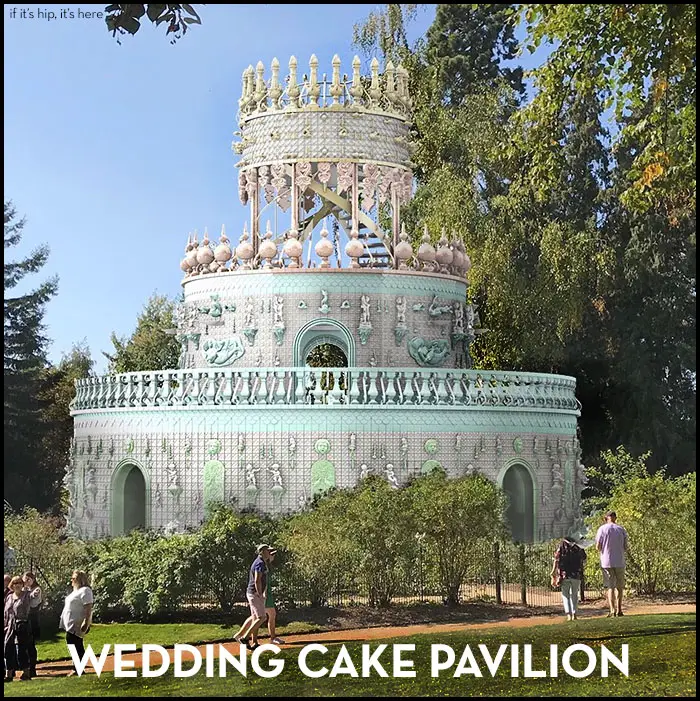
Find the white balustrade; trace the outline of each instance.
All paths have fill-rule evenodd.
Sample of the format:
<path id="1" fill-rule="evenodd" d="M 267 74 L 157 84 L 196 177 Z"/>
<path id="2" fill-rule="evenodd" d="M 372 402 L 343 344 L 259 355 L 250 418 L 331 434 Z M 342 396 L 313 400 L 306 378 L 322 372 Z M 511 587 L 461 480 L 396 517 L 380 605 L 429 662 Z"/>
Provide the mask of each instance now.
<path id="1" fill-rule="evenodd" d="M 248 369 L 207 369 L 128 373 L 76 380 L 76 395 L 71 405 L 73 412 L 101 409 L 162 407 L 168 406 L 287 405 L 390 405 L 405 406 L 430 405 L 483 408 L 508 407 L 529 410 L 547 409 L 578 413 L 581 403 L 575 398 L 575 379 L 563 376 L 513 373 L 486 373 L 475 370 L 403 368 L 276 368 Z"/>

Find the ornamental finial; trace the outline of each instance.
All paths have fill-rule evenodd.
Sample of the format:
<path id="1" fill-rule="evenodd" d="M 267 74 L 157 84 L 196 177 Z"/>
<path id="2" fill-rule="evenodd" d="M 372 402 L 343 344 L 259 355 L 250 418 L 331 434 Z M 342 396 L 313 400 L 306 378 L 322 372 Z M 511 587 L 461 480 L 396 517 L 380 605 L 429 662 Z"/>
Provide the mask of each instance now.
<path id="1" fill-rule="evenodd" d="M 320 95 L 320 87 L 318 83 L 318 67 L 319 61 L 315 54 L 312 54 L 309 64 L 310 66 L 309 91 L 310 102 L 309 107 L 313 109 L 318 109 L 319 106 L 318 102 Z"/>
<path id="2" fill-rule="evenodd" d="M 371 82 L 369 91 L 370 99 L 371 106 L 379 106 L 381 98 L 381 89 L 379 83 L 379 62 L 376 57 L 371 60 Z"/>
<path id="3" fill-rule="evenodd" d="M 298 108 L 299 106 L 300 89 L 297 80 L 297 60 L 295 56 L 291 56 L 289 63 L 289 80 L 287 92 L 289 99 L 289 108 L 294 109 Z"/>
<path id="4" fill-rule="evenodd" d="M 352 85 L 349 91 L 355 103 L 360 104 L 363 92 L 361 84 L 361 77 L 360 73 L 361 63 L 359 56 L 355 55 L 352 62 L 353 75 L 352 80 Z"/>
<path id="5" fill-rule="evenodd" d="M 336 108 L 340 107 L 339 99 L 343 92 L 343 89 L 340 82 L 340 73 L 341 59 L 336 53 L 332 60 L 332 81 L 330 89 L 330 93 L 333 100 L 331 108 Z"/>
<path id="6" fill-rule="evenodd" d="M 269 92 L 272 103 L 272 108 L 277 110 L 281 108 L 280 100 L 283 90 L 282 86 L 279 81 L 279 77 L 280 65 L 278 60 L 275 56 L 271 63 L 271 70 L 272 74 L 270 88 Z"/>

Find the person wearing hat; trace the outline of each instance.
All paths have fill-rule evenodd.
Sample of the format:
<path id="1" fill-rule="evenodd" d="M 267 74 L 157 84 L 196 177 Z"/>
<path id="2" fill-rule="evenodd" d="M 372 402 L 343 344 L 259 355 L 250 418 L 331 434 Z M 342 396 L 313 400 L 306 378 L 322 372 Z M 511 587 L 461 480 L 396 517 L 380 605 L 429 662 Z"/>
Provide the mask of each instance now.
<path id="1" fill-rule="evenodd" d="M 553 588 L 560 585 L 564 609 L 568 621 L 577 620 L 578 596 L 587 554 L 584 549 L 580 547 L 574 535 L 569 535 L 562 539 L 555 553 L 552 570 L 550 574 Z"/>
<path id="2" fill-rule="evenodd" d="M 628 536 L 627 531 L 616 523 L 617 517 L 615 511 L 609 511 L 604 515 L 605 523 L 597 531 L 595 540 L 597 549 L 600 554 L 600 559 L 603 576 L 603 582 L 606 589 L 606 596 L 609 607 L 608 617 L 622 616 L 622 600 L 625 581 L 626 553 L 628 549 Z"/>
<path id="3" fill-rule="evenodd" d="M 247 599 L 250 607 L 251 613 L 242 626 L 237 635 L 233 639 L 240 644 L 244 644 L 251 650 L 258 648 L 258 630 L 266 618 L 265 603 L 265 598 L 268 564 L 272 550 L 268 544 L 261 544 L 256 549 L 257 556 L 250 568 L 248 586 L 246 592 Z"/>

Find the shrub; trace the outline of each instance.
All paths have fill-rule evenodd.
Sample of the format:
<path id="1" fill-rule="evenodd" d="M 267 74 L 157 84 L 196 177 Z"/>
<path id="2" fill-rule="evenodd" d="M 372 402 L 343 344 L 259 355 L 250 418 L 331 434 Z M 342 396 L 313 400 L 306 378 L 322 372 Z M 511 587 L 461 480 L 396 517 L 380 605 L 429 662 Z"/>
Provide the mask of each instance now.
<path id="1" fill-rule="evenodd" d="M 192 564 L 196 579 L 199 595 L 214 596 L 223 612 L 229 613 L 237 601 L 244 601 L 249 569 L 255 556 L 255 546 L 263 542 L 275 543 L 277 527 L 274 519 L 250 513 L 239 515 L 227 507 L 220 505 L 212 508 L 211 515 L 201 528 L 193 536 L 193 548 Z"/>
<path id="2" fill-rule="evenodd" d="M 414 528 L 404 533 L 404 539 L 413 540 L 412 533 L 423 533 L 429 558 L 436 564 L 443 596 L 448 604 L 458 604 L 460 589 L 470 570 L 477 572 L 481 563 L 473 554 L 489 547 L 497 537 L 503 533 L 502 520 L 504 501 L 502 493 L 492 482 L 481 476 L 476 475 L 449 481 L 443 471 L 437 470 L 430 474 L 417 478 L 406 491 L 410 509 L 414 515 Z"/>

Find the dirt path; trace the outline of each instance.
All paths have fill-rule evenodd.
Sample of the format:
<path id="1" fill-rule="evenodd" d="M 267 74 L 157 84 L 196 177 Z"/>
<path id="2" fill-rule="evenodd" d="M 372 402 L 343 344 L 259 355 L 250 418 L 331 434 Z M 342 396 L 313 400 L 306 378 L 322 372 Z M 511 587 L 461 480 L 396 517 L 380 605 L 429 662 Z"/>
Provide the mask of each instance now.
<path id="1" fill-rule="evenodd" d="M 284 636 L 285 643 L 281 648 L 300 647 L 311 643 L 336 644 L 353 641 L 365 641 L 432 633 L 437 636 L 443 633 L 488 628 L 507 628 L 560 624 L 564 617 L 560 614 L 525 617 L 515 617 L 500 621 L 477 623 L 431 624 L 385 627 L 376 627 L 361 629 L 334 630 L 320 633 L 310 633 Z M 627 615 L 688 613 L 696 613 L 696 604 L 639 604 L 631 603 L 626 609 Z M 52 676 L 66 676 L 73 671 L 72 661 L 62 661 L 39 664 L 37 670 L 39 677 Z M 603 604 L 592 608 L 581 609 L 579 613 L 579 619 L 594 618 L 605 615 L 607 610 Z M 141 652 L 123 654 L 122 659 L 134 662 L 136 667 L 142 667 Z M 104 671 L 114 671 L 114 657 L 110 655 L 104 666 Z M 223 643 L 225 648 L 235 654 L 239 652 L 238 643 Z M 194 659 L 190 653 L 184 651 L 183 660 Z M 198 650 L 204 654 L 205 645 L 198 645 Z M 92 667 L 88 667 L 85 673 L 94 673 Z M 267 638 L 261 638 L 260 643 L 268 642 Z M 219 648 L 215 646 L 217 653 Z"/>

